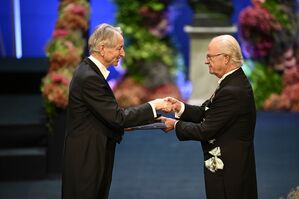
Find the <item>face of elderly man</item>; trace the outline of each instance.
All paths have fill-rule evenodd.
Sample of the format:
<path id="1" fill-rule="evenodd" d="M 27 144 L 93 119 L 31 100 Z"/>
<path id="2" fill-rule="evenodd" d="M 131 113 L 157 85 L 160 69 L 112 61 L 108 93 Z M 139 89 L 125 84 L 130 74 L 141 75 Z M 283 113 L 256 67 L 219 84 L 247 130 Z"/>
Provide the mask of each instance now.
<path id="1" fill-rule="evenodd" d="M 123 36 L 119 33 L 117 31 L 115 38 L 116 36 L 116 40 L 115 45 L 110 46 L 106 45 L 103 48 L 103 56 L 106 67 L 107 66 L 111 65 L 116 66 L 118 65 L 119 60 L 125 56 L 125 52 L 123 46 L 124 41 Z"/>
<path id="2" fill-rule="evenodd" d="M 209 73 L 212 74 L 213 74 L 219 78 L 220 78 L 226 73 L 229 71 L 229 67 L 228 63 L 229 59 L 229 55 L 225 54 L 222 49 L 220 44 L 220 40 L 218 39 L 214 39 L 209 43 L 207 52 L 205 64 L 207 64 L 209 68 Z"/>

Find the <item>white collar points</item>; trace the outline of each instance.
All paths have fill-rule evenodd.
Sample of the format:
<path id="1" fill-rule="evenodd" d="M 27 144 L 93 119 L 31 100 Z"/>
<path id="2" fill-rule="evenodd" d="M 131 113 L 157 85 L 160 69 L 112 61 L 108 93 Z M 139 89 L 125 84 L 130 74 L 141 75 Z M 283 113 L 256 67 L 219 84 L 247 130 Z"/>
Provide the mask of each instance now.
<path id="1" fill-rule="evenodd" d="M 106 67 L 99 61 L 93 56 L 91 54 L 88 58 L 96 65 L 106 80 L 109 75 L 110 73 L 110 71 L 108 71 Z"/>

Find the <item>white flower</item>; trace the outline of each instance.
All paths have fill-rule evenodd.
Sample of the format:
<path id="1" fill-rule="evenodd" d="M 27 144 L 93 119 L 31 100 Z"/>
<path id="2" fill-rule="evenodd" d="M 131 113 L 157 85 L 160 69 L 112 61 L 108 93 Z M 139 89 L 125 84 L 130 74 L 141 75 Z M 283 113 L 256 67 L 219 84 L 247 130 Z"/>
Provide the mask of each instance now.
<path id="1" fill-rule="evenodd" d="M 221 156 L 221 152 L 220 147 L 216 147 L 210 151 L 209 152 L 209 153 L 214 156 L 209 159 L 205 161 L 205 165 L 207 169 L 209 169 L 211 172 L 215 172 L 219 169 L 223 169 L 224 165 L 224 164 L 220 158 L 217 157 L 220 156 Z"/>

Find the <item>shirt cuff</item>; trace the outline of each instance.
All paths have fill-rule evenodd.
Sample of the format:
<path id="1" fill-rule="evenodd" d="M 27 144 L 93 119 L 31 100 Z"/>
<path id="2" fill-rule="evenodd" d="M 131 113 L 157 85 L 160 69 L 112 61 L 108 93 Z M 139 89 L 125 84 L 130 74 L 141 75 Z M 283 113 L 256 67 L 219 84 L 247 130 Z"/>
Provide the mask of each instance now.
<path id="1" fill-rule="evenodd" d="M 148 102 L 150 105 L 152 109 L 154 117 L 155 119 L 157 117 L 157 113 L 155 107 L 152 102 Z"/>
<path id="2" fill-rule="evenodd" d="M 175 118 L 180 118 L 185 109 L 185 104 L 183 102 L 179 102 L 181 103 L 181 108 L 179 112 L 175 112 Z"/>

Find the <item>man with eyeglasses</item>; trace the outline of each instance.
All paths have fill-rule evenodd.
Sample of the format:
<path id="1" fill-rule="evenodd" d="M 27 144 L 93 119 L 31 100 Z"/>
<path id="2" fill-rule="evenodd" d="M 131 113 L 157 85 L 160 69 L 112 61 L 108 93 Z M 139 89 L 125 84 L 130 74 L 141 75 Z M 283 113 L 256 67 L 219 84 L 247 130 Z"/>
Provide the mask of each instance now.
<path id="1" fill-rule="evenodd" d="M 204 170 L 206 194 L 207 199 L 257 199 L 257 188 L 255 162 L 254 147 L 254 134 L 256 119 L 256 111 L 254 98 L 251 85 L 241 67 L 243 62 L 243 59 L 240 47 L 235 38 L 229 35 L 221 35 L 212 39 L 208 46 L 205 63 L 209 68 L 209 73 L 219 77 L 218 87 L 213 95 L 200 106 L 185 104 L 169 96 L 168 101 L 172 103 L 172 110 L 178 119 L 162 118 L 166 125 L 166 133 L 175 128 L 177 138 L 181 141 L 192 140 L 200 141 L 202 146 L 204 157 Z"/>

